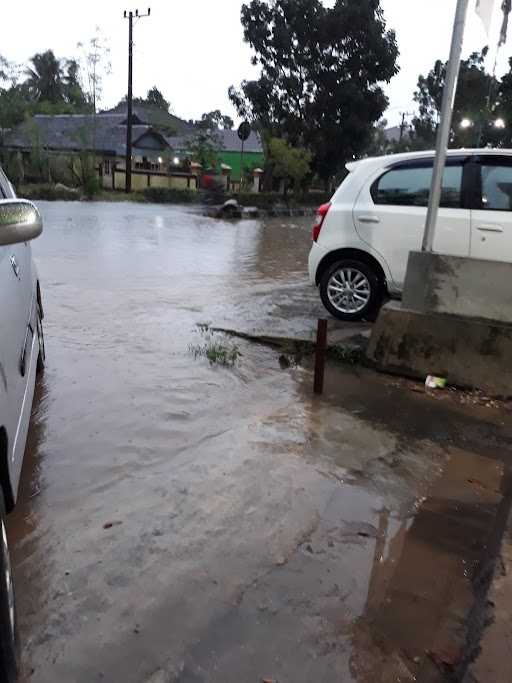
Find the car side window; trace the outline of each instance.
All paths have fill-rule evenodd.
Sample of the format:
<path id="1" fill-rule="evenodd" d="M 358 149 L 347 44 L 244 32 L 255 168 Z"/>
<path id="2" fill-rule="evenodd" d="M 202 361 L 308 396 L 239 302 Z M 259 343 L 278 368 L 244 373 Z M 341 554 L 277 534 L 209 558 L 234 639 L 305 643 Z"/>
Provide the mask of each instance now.
<path id="1" fill-rule="evenodd" d="M 8 180 L 0 166 L 0 199 L 10 199 L 15 197 L 14 193 Z"/>
<path id="2" fill-rule="evenodd" d="M 428 205 L 433 168 L 431 163 L 421 165 L 392 169 L 385 173 L 373 184 L 371 192 L 374 203 L 378 205 L 389 205 L 427 207 Z M 462 164 L 448 165 L 444 170 L 441 204 L 442 208 L 461 208 L 461 202 L 463 168 Z"/>
<path id="3" fill-rule="evenodd" d="M 512 211 L 512 166 L 503 164 L 499 162 L 487 162 L 483 161 L 481 164 L 482 184 L 482 209 L 487 210 Z"/>

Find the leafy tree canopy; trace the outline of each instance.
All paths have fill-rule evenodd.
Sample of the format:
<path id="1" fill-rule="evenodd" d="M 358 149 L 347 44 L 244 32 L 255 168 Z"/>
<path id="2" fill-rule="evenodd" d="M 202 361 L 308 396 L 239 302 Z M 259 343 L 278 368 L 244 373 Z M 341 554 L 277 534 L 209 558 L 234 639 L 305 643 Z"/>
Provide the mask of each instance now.
<path id="1" fill-rule="evenodd" d="M 495 127 L 493 123 L 498 118 L 506 116 L 507 106 L 507 92 L 512 99 L 512 73 L 505 75 L 501 83 L 486 71 L 485 64 L 487 48 L 479 52 L 474 52 L 467 59 L 462 61 L 455 100 L 450 144 L 452 148 L 494 145 L 502 145 L 506 139 L 506 131 Z M 420 74 L 414 99 L 418 106 L 418 113 L 413 120 L 409 135 L 411 149 L 432 149 L 435 145 L 437 127 L 440 119 L 443 91 L 445 84 L 447 64 L 438 59 L 426 77 Z M 465 120 L 472 124 L 465 128 L 460 124 Z"/>
<path id="2" fill-rule="evenodd" d="M 220 110 L 215 110 L 204 114 L 203 114 L 200 121 L 196 122 L 197 126 L 204 129 L 220 129 L 231 130 L 234 125 L 233 119 L 227 115 L 222 114 Z"/>
<path id="3" fill-rule="evenodd" d="M 286 180 L 291 179 L 296 191 L 310 172 L 310 165 L 312 158 L 312 154 L 307 150 L 293 147 L 285 140 L 281 138 L 271 138 L 268 142 L 269 161 L 273 166 L 273 174 L 276 178 L 280 178 Z"/>
<path id="4" fill-rule="evenodd" d="M 149 90 L 147 94 L 146 100 L 148 104 L 157 108 L 161 109 L 166 112 L 169 112 L 170 108 L 170 102 L 166 100 L 160 90 L 155 86 Z"/>
<path id="5" fill-rule="evenodd" d="M 349 158 L 362 152 L 370 137 L 373 124 L 379 120 L 387 105 L 387 99 L 382 88 L 398 71 L 396 63 L 398 50 L 394 31 L 387 29 L 379 0 L 336 0 L 332 8 L 327 8 L 318 0 L 253 0 L 242 7 L 242 21 L 245 39 L 254 50 L 253 64 L 261 66 L 260 79 L 242 82 L 239 89 L 231 87 L 228 93 L 239 114 L 252 122 L 254 126 L 272 137 L 285 137 L 292 146 L 310 149 L 313 155 L 312 169 L 326 180 L 337 172 Z"/>

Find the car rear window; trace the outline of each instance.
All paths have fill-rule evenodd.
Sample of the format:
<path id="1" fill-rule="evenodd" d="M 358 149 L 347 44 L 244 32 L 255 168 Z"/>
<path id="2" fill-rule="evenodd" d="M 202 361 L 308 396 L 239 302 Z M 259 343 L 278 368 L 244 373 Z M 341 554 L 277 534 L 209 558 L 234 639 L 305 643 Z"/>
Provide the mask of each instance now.
<path id="1" fill-rule="evenodd" d="M 433 163 L 429 162 L 420 165 L 395 168 L 386 172 L 373 184 L 371 192 L 374 203 L 380 205 L 412 206 L 427 207 L 429 199 L 433 168 Z M 447 165 L 444 171 L 441 204 L 445 208 L 460 208 L 461 202 L 463 167 L 461 163 Z"/>

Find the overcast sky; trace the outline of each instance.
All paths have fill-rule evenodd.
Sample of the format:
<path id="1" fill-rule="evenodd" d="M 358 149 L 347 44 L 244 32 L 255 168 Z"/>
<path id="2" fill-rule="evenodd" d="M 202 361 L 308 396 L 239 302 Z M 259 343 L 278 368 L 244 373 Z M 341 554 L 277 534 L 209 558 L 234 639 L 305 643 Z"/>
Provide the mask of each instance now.
<path id="1" fill-rule="evenodd" d="M 244 0 L 151 0 L 151 17 L 139 21 L 135 27 L 134 94 L 143 95 L 152 85 L 157 85 L 171 102 L 175 113 L 185 118 L 199 118 L 203 112 L 218 109 L 233 114 L 227 95 L 227 87 L 256 73 L 250 63 L 251 50 L 244 44 L 239 12 Z M 127 5 L 120 0 L 88 0 L 84 2 L 63 2 L 55 0 L 23 0 L 5 3 L 0 28 L 0 53 L 10 60 L 23 62 L 36 52 L 52 48 L 58 57 L 70 57 L 77 53 L 77 43 L 91 37 L 98 25 L 110 44 L 112 71 L 104 83 L 103 107 L 115 105 L 126 92 L 127 66 L 127 22 L 123 18 L 124 9 L 146 10 L 148 5 Z M 456 0 L 381 0 L 389 27 L 396 30 L 400 52 L 400 72 L 386 89 L 390 102 L 390 108 L 386 115 L 390 123 L 395 124 L 399 119 L 400 112 L 413 110 L 412 96 L 419 73 L 427 73 L 436 58 L 447 58 Z M 476 0 L 471 0 L 471 9 L 466 32 L 465 54 L 482 48 L 487 42 L 486 34 L 473 10 Z M 512 27 L 511 38 L 500 53 L 499 70 L 503 72 L 512 51 Z M 497 14 L 492 42 L 496 43 L 499 18 Z"/>

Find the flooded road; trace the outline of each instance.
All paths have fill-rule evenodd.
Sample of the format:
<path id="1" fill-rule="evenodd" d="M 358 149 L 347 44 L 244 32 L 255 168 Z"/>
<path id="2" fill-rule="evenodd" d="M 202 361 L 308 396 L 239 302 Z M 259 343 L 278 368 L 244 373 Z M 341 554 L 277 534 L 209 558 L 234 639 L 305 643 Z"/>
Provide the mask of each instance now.
<path id="1" fill-rule="evenodd" d="M 48 365 L 37 393 L 19 504 L 9 521 L 27 680 L 37 683 L 242 682 L 268 679 L 286 683 L 418 680 L 439 670 L 425 652 L 471 646 L 465 619 L 477 601 L 473 583 L 510 498 L 507 458 L 512 442 L 511 414 L 492 408 L 468 407 L 414 393 L 390 379 L 354 370 L 329 369 L 325 398 L 313 400 L 309 367 L 280 367 L 278 350 L 231 339 L 240 355 L 233 368 L 213 365 L 190 349 L 209 342 L 205 325 L 309 338 L 323 309 L 305 274 L 309 240 L 309 220 L 297 219 L 224 223 L 175 208 L 131 204 L 41 203 L 46 231 L 33 247 L 43 287 Z"/>

